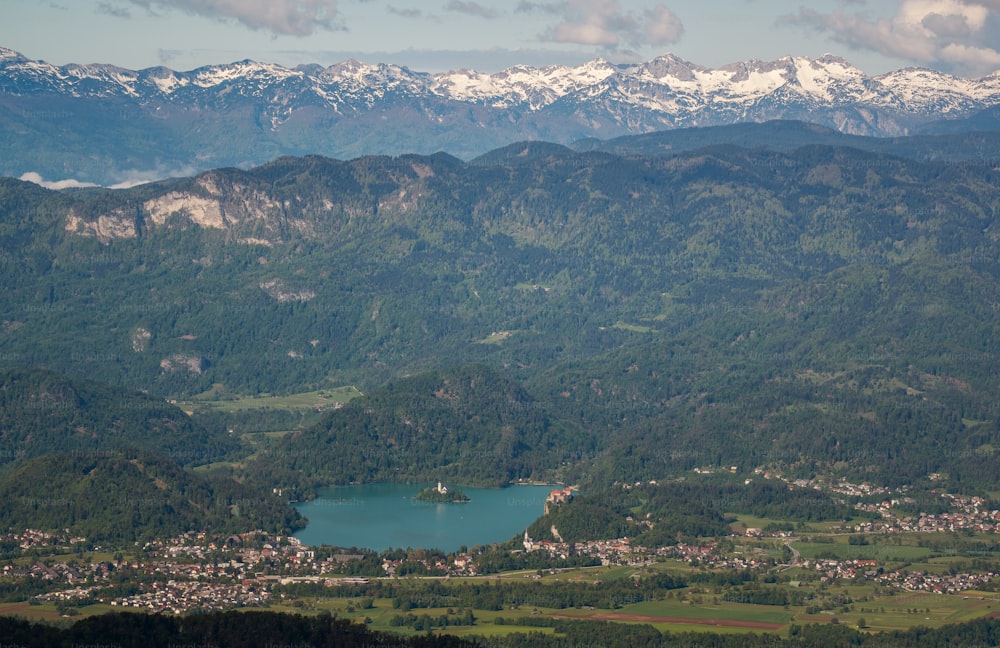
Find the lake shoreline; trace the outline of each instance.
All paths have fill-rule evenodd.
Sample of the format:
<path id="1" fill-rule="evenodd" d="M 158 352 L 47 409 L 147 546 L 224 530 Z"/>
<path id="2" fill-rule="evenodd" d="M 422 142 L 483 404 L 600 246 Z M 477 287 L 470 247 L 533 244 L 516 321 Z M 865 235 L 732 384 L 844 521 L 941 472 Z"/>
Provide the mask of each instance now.
<path id="1" fill-rule="evenodd" d="M 509 488 L 524 487 L 534 487 L 561 488 L 565 488 L 565 483 L 561 482 L 531 481 L 521 481 L 517 482 L 509 482 L 505 484 L 496 486 L 486 485 L 479 486 L 464 484 L 456 484 L 456 488 L 477 489 L 495 489 L 504 490 Z M 417 485 L 427 483 L 422 481 L 409 482 L 409 481 L 404 482 L 371 482 L 344 484 L 319 487 L 316 488 L 317 492 L 323 490 L 345 489 L 382 484 Z M 310 498 L 299 500 L 292 500 L 287 503 L 295 508 L 298 505 L 307 504 L 319 498 L 318 495 Z"/>
<path id="2" fill-rule="evenodd" d="M 294 506 L 310 522 L 292 535 L 309 546 L 358 547 L 380 552 L 392 548 L 406 547 L 454 551 L 462 546 L 489 545 L 507 542 L 521 533 L 544 513 L 544 503 L 554 485 L 518 483 L 496 488 L 452 486 L 464 490 L 470 501 L 461 506 L 445 506 L 446 502 L 419 501 L 414 497 L 421 488 L 434 487 L 426 482 L 415 484 L 385 482 L 375 484 L 340 486 L 318 489 L 316 498 Z"/>

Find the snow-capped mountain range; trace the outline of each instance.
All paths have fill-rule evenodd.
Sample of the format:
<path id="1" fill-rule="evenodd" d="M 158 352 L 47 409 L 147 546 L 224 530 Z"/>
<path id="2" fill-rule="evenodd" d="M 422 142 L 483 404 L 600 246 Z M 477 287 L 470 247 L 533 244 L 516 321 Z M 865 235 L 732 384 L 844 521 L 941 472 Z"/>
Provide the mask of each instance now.
<path id="1" fill-rule="evenodd" d="M 134 71 L 109 65 L 52 65 L 0 47 L 0 133 L 25 131 L 41 136 L 52 127 L 84 137 L 95 129 L 118 127 L 131 134 L 174 132 L 175 146 L 190 140 L 192 122 L 204 131 L 227 125 L 246 146 L 227 137 L 225 147 L 233 149 L 221 157 L 209 138 L 192 145 L 201 157 L 224 163 L 248 164 L 281 154 L 317 153 L 339 157 L 365 154 L 445 151 L 468 157 L 516 140 L 537 139 L 565 143 L 588 137 L 604 138 L 666 129 L 782 119 L 807 120 L 851 134 L 895 137 L 929 121 L 967 116 L 1000 103 L 1000 72 L 980 79 L 964 79 L 925 69 L 908 69 L 871 77 L 839 57 L 786 57 L 773 61 L 746 61 L 711 70 L 668 54 L 642 64 L 618 65 L 599 59 L 577 66 L 513 67 L 492 75 L 464 69 L 431 75 L 392 65 L 345 61 L 329 67 L 306 65 L 290 68 L 247 60 L 181 72 L 162 67 Z M 52 123 L 55 118 L 76 118 L 85 107 L 91 122 L 80 134 L 68 123 Z M 172 157 L 162 150 L 160 164 Z"/>

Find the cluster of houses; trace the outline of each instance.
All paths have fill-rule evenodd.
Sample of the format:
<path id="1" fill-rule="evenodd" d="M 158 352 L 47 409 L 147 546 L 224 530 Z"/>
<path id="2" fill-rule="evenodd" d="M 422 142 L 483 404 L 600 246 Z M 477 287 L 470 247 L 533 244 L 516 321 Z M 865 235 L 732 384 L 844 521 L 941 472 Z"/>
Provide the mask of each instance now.
<path id="1" fill-rule="evenodd" d="M 335 555 L 321 561 L 315 560 L 315 551 L 289 536 L 269 536 L 260 532 L 239 536 L 215 537 L 203 532 L 191 532 L 171 539 L 151 541 L 144 546 L 146 557 L 133 560 L 94 561 L 87 564 L 59 561 L 37 561 L 28 566 L 18 566 L 12 561 L 2 566 L 2 575 L 11 578 L 35 578 L 53 582 L 53 590 L 36 598 L 45 601 L 76 601 L 91 599 L 117 606 L 155 610 L 220 609 L 266 605 L 270 597 L 267 585 L 272 580 L 269 574 L 332 573 L 345 556 Z M 138 594 L 118 598 L 102 594 L 114 573 L 130 573 L 143 590 Z M 44 546 L 58 550 L 65 549 L 62 539 L 40 532 L 28 530 L 17 535 L 44 541 Z M 39 542 L 25 543 L 25 548 L 38 547 Z"/>
<path id="2" fill-rule="evenodd" d="M 48 581 L 63 582 L 73 584 L 82 582 L 87 579 L 86 572 L 75 566 L 64 562 L 53 562 L 50 566 L 42 561 L 38 561 L 28 567 L 18 567 L 12 564 L 4 565 L 2 572 L 4 576 L 15 578 L 32 577 Z M 92 570 L 87 570 L 91 573 L 100 574 L 106 574 L 107 563 L 95 563 Z"/>
<path id="3" fill-rule="evenodd" d="M 892 571 L 882 571 L 875 559 L 836 560 L 832 559 L 803 560 L 802 567 L 820 572 L 822 582 L 831 582 L 844 579 L 853 580 L 861 578 L 877 582 L 884 585 L 910 591 L 926 591 L 945 594 L 952 594 L 980 587 L 988 583 L 998 575 L 994 572 L 968 573 L 948 573 L 932 574 L 925 571 L 910 572 L 904 569 Z"/>
<path id="4" fill-rule="evenodd" d="M 737 570 L 762 569 L 774 566 L 775 561 L 762 555 L 758 555 L 743 553 L 734 553 L 730 555 L 722 555 L 715 544 L 697 545 L 682 544 L 657 548 L 655 553 L 659 557 L 664 557 L 685 562 L 693 566 L 698 566 L 715 569 L 733 569 Z"/>
<path id="5" fill-rule="evenodd" d="M 715 545 L 710 544 L 702 545 L 690 545 L 682 543 L 677 545 L 668 547 L 663 547 L 657 553 L 662 556 L 671 558 L 692 564 L 701 564 L 711 562 L 719 557 Z"/>
<path id="6" fill-rule="evenodd" d="M 763 556 L 740 554 L 725 556 L 721 555 L 714 544 L 698 545 L 682 544 L 652 548 L 633 544 L 628 537 L 609 540 L 581 542 L 572 544 L 552 541 L 534 541 L 526 532 L 523 541 L 524 551 L 544 551 L 552 558 L 566 558 L 571 555 L 596 557 L 600 559 L 602 565 L 649 565 L 658 559 L 667 558 L 682 561 L 694 566 L 723 569 L 760 569 L 774 566 L 776 562 Z"/>
<path id="7" fill-rule="evenodd" d="M 67 531 L 61 534 L 57 534 L 33 529 L 26 529 L 16 532 L 0 533 L 0 541 L 17 544 L 23 550 L 28 550 L 34 548 L 50 548 L 63 547 L 69 549 L 75 546 L 86 542 L 86 538 L 74 535 Z"/>
<path id="8" fill-rule="evenodd" d="M 103 588 L 100 586 L 92 586 L 88 587 L 79 587 L 53 591 L 38 596 L 37 599 L 41 601 L 54 601 L 52 602 L 62 601 L 66 602 L 73 601 L 77 601 L 94 597 L 96 592 Z"/>
<path id="9" fill-rule="evenodd" d="M 803 479 L 789 478 L 774 470 L 770 470 L 759 467 L 754 469 L 754 473 L 766 479 L 776 479 L 786 482 L 790 487 L 809 488 L 816 490 L 824 490 L 834 493 L 855 497 L 865 497 L 875 495 L 888 495 L 904 493 L 910 490 L 908 486 L 893 489 L 888 487 L 870 484 L 866 482 L 855 484 L 843 479 L 839 479 L 828 481 L 819 478 L 813 479 Z"/>
<path id="10" fill-rule="evenodd" d="M 531 538 L 526 531 L 522 542 L 525 552 L 543 551 L 553 558 L 565 559 L 572 555 L 577 556 L 598 557 L 603 565 L 620 564 L 638 564 L 649 560 L 650 551 L 642 546 L 632 546 L 628 537 L 610 540 L 590 541 L 571 544 L 566 542 L 542 540 L 536 541 Z"/>
<path id="11" fill-rule="evenodd" d="M 967 497 L 944 493 L 942 497 L 950 502 L 953 510 L 945 513 L 937 514 L 921 513 L 915 516 L 898 516 L 894 509 L 902 502 L 896 499 L 885 500 L 876 504 L 858 504 L 856 508 L 880 515 L 883 520 L 856 524 L 852 530 L 862 533 L 952 532 L 961 531 L 971 531 L 977 533 L 1000 533 L 1000 510 L 985 508 L 986 501 L 979 497 Z"/>
<path id="12" fill-rule="evenodd" d="M 874 496 L 884 498 L 877 502 L 860 502 L 854 505 L 856 509 L 880 515 L 883 520 L 860 522 L 849 529 L 859 533 L 894 533 L 970 531 L 980 533 L 1000 533 L 1000 510 L 988 509 L 984 498 L 976 496 L 965 496 L 942 492 L 939 496 L 947 501 L 952 510 L 946 513 L 938 514 L 921 513 L 915 516 L 899 516 L 896 511 L 901 504 L 915 504 L 915 499 L 904 495 L 911 489 L 906 486 L 893 489 L 868 483 L 855 484 L 842 479 L 827 484 L 818 480 L 788 479 L 776 472 L 757 468 L 754 472 L 766 478 L 782 479 L 791 487 L 810 488 L 853 497 L 862 497 L 870 499 Z"/>
<path id="13" fill-rule="evenodd" d="M 171 612 L 179 614 L 192 609 L 203 610 L 223 610 L 238 607 L 261 607 L 269 604 L 272 595 L 267 589 L 252 582 L 225 584 L 187 580 L 170 580 L 166 582 L 141 583 L 139 587 L 142 591 L 136 594 L 122 597 L 110 597 L 101 593 L 106 588 L 101 585 L 63 589 L 41 594 L 36 598 L 41 601 L 76 603 L 82 600 L 93 600 L 116 607 L 148 610 L 155 612 Z"/>
<path id="14" fill-rule="evenodd" d="M 110 605 L 118 607 L 146 609 L 155 612 L 171 612 L 179 614 L 191 609 L 206 610 L 223 610 L 235 607 L 259 607 L 269 605 L 271 594 L 266 588 L 249 581 L 236 584 L 226 584 L 171 580 L 166 582 L 145 583 L 141 585 L 142 593 L 111 600 Z"/>
<path id="15" fill-rule="evenodd" d="M 878 574 L 878 564 L 876 560 L 868 559 L 842 560 L 828 559 L 819 559 L 812 561 L 803 561 L 802 566 L 807 569 L 814 569 L 822 574 L 821 581 L 825 582 L 846 579 L 854 580 L 859 577 L 874 579 Z"/>
<path id="16" fill-rule="evenodd" d="M 265 605 L 269 598 L 271 585 L 307 581 L 328 584 L 362 584 L 367 579 L 331 578 L 321 575 L 342 572 L 345 563 L 364 558 L 362 554 L 336 553 L 317 558 L 316 551 L 290 536 L 276 536 L 258 532 L 227 536 L 215 536 L 202 532 L 191 532 L 169 539 L 158 539 L 145 543 L 141 559 L 92 562 L 83 564 L 60 561 L 37 561 L 24 567 L 11 560 L 0 568 L 0 575 L 12 578 L 35 578 L 53 582 L 53 590 L 38 599 L 69 602 L 92 599 L 117 606 L 155 610 L 217 609 Z M 432 558 L 421 560 L 429 570 L 446 575 L 476 575 L 477 567 L 471 556 L 459 555 L 448 559 Z M 112 574 L 125 572 L 144 588 L 137 595 L 119 598 L 101 596 Z M 65 550 L 64 541 L 43 532 L 27 531 L 16 535 L 33 539 L 25 548 L 40 546 L 34 539 L 44 540 L 46 547 Z M 387 560 L 383 566 L 386 575 L 392 576 L 400 561 Z"/>
<path id="17" fill-rule="evenodd" d="M 282 563 L 300 564 L 315 559 L 315 551 L 292 536 L 272 536 L 260 531 L 221 537 L 210 536 L 204 532 L 190 532 L 171 539 L 147 542 L 143 548 L 152 556 L 171 559 L 186 557 L 202 560 L 218 552 L 227 552 L 227 555 L 235 555 L 237 564 Z"/>
<path id="18" fill-rule="evenodd" d="M 883 571 L 876 560 L 870 559 L 842 560 L 820 559 L 812 561 L 804 561 L 801 566 L 821 572 L 821 582 L 830 582 L 843 579 L 852 580 L 860 578 L 877 582 L 883 585 L 910 591 L 925 591 L 944 594 L 952 594 L 984 586 L 998 575 L 993 572 L 967 573 L 944 573 L 934 574 L 923 571 L 910 572 L 904 569 L 892 571 Z"/>
<path id="19" fill-rule="evenodd" d="M 478 575 L 478 568 L 471 556 L 464 554 L 442 559 L 438 558 L 429 559 L 421 558 L 410 558 L 406 560 L 394 559 L 385 559 L 382 563 L 382 569 L 386 576 L 391 577 L 399 575 L 400 570 L 404 563 L 416 563 L 422 565 L 429 573 L 450 576 L 473 576 Z"/>
<path id="20" fill-rule="evenodd" d="M 947 574 L 933 574 L 923 571 L 914 572 L 894 571 L 895 572 L 884 573 L 873 577 L 877 582 L 912 591 L 925 591 L 942 594 L 953 594 L 982 587 L 998 575 L 994 572 Z"/>
<path id="21" fill-rule="evenodd" d="M 865 497 L 875 495 L 881 496 L 905 493 L 910 489 L 907 487 L 903 487 L 896 489 L 892 489 L 888 487 L 875 485 L 865 482 L 859 484 L 855 484 L 842 479 L 829 485 L 828 490 L 831 492 L 851 496 Z"/>

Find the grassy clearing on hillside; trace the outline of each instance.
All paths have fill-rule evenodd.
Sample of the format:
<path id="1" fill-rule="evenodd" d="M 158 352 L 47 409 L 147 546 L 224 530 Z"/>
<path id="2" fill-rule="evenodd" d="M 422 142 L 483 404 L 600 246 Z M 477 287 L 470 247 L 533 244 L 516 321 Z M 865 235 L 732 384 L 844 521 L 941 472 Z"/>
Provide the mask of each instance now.
<path id="1" fill-rule="evenodd" d="M 488 336 L 476 342 L 479 344 L 488 345 L 498 345 L 509 339 L 514 335 L 521 331 L 517 331 L 504 330 L 500 331 L 495 331 Z"/>
<path id="2" fill-rule="evenodd" d="M 336 408 L 353 399 L 363 395 L 355 386 L 343 386 L 282 396 L 261 395 L 257 396 L 239 396 L 228 399 L 218 399 L 198 398 L 178 403 L 178 405 L 187 411 L 199 412 L 221 412 L 230 413 L 260 410 L 305 411 L 322 411 Z"/>
<path id="3" fill-rule="evenodd" d="M 639 333 L 653 333 L 657 331 L 651 327 L 627 323 L 619 321 L 611 327 L 615 329 Z"/>

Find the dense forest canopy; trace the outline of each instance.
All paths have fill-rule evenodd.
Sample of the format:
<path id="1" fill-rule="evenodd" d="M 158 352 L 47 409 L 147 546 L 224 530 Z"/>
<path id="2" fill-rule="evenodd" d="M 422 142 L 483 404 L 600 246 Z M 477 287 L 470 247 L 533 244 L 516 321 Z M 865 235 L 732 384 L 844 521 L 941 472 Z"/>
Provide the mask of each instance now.
<path id="1" fill-rule="evenodd" d="M 285 501 L 266 490 L 244 486 L 224 477 L 207 477 L 189 472 L 168 459 L 140 452 L 107 453 L 95 452 L 55 453 L 26 461 L 0 479 L 0 490 L 6 502 L 0 514 L 0 529 L 35 528 L 45 530 L 71 529 L 91 542 L 130 543 L 135 541 L 170 537 L 193 530 L 203 530 L 215 533 L 243 533 L 260 529 L 276 533 L 288 532 L 304 525 L 304 521 Z"/>
<path id="2" fill-rule="evenodd" d="M 990 461 L 1000 437 L 997 414 L 998 170 L 979 161 L 922 161 L 822 143 L 765 150 L 721 145 L 664 156 L 638 140 L 586 152 L 537 142 L 512 145 L 467 164 L 446 154 L 356 159 L 284 158 L 248 171 L 229 169 L 118 191 L 95 189 L 53 192 L 13 180 L 0 181 L 0 267 L 5 277 L 1 365 L 11 368 L 40 365 L 70 377 L 94 379 L 159 399 L 284 394 L 355 384 L 368 396 L 302 425 L 233 471 L 241 478 L 308 493 L 318 485 L 364 481 L 442 479 L 499 484 L 520 479 L 556 479 L 594 485 L 660 478 L 703 465 L 751 467 L 773 465 L 806 477 L 835 467 L 846 476 L 892 484 L 927 482 L 929 475 L 972 489 L 996 485 Z M 177 419 L 165 409 L 152 424 L 184 429 L 207 459 L 248 454 L 235 443 L 253 417 Z M 114 445 L 114 426 L 149 426 L 154 419 L 136 409 L 128 418 L 98 417 L 103 447 Z M 10 411 L 12 433 L 37 412 L 30 395 Z M 59 414 L 65 430 L 82 426 L 69 409 Z M 71 451 L 87 435 L 69 435 L 57 445 Z M 27 460 L 31 444 L 12 450 L 7 460 Z M 148 440 L 147 451 L 177 452 Z"/>

